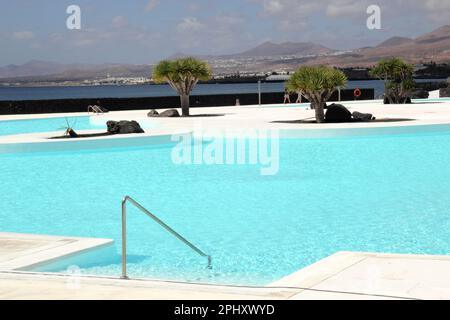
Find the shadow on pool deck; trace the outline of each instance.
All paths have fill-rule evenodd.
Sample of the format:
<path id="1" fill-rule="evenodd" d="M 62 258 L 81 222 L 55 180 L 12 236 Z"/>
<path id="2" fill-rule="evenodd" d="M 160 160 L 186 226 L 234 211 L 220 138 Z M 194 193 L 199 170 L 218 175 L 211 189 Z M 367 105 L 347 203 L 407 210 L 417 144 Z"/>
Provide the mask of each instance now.
<path id="1" fill-rule="evenodd" d="M 188 117 L 184 117 L 187 118 L 204 117 L 220 117 L 231 114 L 229 113 L 225 114 L 199 114 L 189 115 Z"/>
<path id="2" fill-rule="evenodd" d="M 402 118 L 380 118 L 382 119 L 378 119 L 369 121 L 359 121 L 339 122 L 342 123 L 373 123 L 394 122 L 413 121 L 416 119 Z M 308 120 L 311 119 L 315 119 L 313 118 L 305 118 L 307 119 L 291 120 L 283 120 L 273 121 L 270 123 L 276 123 L 295 124 L 319 124 L 314 120 Z M 325 124 L 336 124 L 336 122 L 325 122 L 321 124 L 327 125 Z"/>
<path id="3" fill-rule="evenodd" d="M 51 140 L 58 139 L 68 139 L 72 140 L 80 138 L 84 138 L 97 137 L 110 136 L 115 135 L 117 134 L 114 134 L 106 132 L 101 132 L 103 133 L 82 134 L 78 134 L 78 136 L 77 137 L 65 136 L 59 136 L 47 138 Z"/>

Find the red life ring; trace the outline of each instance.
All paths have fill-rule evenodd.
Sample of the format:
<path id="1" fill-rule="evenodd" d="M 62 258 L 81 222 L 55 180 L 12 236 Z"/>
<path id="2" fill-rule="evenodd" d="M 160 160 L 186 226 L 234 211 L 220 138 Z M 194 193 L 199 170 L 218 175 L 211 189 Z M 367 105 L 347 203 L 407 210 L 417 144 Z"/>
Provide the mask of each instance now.
<path id="1" fill-rule="evenodd" d="M 354 90 L 354 97 L 359 98 L 362 94 L 361 90 L 358 88 Z"/>

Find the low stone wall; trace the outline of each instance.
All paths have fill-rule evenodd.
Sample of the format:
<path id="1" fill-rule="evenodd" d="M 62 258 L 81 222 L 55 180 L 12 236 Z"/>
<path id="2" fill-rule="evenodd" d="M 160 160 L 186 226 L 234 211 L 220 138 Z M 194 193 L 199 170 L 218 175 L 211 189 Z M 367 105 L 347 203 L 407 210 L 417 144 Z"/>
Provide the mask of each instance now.
<path id="1" fill-rule="evenodd" d="M 87 105 L 98 105 L 106 108 L 111 111 L 179 108 L 180 101 L 178 96 L 167 96 L 164 97 L 124 98 L 77 99 L 41 100 L 13 101 L 0 101 L 0 114 L 4 115 L 15 114 L 63 113 L 74 112 L 87 112 Z M 240 105 L 251 105 L 258 104 L 258 95 L 253 92 L 248 94 L 235 94 L 205 95 L 191 96 L 190 101 L 191 107 L 205 107 L 226 106 L 235 105 L 238 99 Z M 271 92 L 269 93 L 262 93 L 262 104 L 283 104 L 284 92 Z M 361 89 L 362 94 L 359 100 L 374 100 L 374 89 Z M 341 100 L 344 101 L 354 100 L 353 91 L 352 89 L 341 90 Z M 330 100 L 337 100 L 338 95 L 336 91 Z M 291 102 L 295 102 L 297 95 L 291 95 Z"/>

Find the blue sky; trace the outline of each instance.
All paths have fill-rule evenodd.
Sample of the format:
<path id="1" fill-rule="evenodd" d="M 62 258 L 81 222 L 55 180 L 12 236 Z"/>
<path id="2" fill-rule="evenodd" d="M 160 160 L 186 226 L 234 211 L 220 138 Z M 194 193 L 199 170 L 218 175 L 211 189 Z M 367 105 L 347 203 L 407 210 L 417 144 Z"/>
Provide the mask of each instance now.
<path id="1" fill-rule="evenodd" d="M 35 59 L 66 63 L 152 63 L 178 52 L 193 54 L 225 54 L 243 51 L 266 41 L 280 42 L 285 41 L 311 41 L 336 49 L 344 49 L 374 45 L 392 36 L 403 36 L 414 37 L 430 31 L 447 23 L 450 12 L 450 0 L 243 0 L 210 1 L 204 0 L 27 0 L 0 0 L 0 65 L 19 64 Z M 366 26 L 366 8 L 372 4 L 378 4 L 382 10 L 382 30 L 368 30 Z M 82 14 L 80 30 L 68 30 L 65 23 L 67 18 L 66 9 L 71 4 L 80 5 Z"/>

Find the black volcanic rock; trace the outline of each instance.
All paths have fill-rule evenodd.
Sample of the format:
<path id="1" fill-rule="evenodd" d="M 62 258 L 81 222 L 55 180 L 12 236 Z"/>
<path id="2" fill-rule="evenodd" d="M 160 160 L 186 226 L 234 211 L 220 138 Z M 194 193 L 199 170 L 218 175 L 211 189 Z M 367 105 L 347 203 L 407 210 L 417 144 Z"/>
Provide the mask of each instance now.
<path id="1" fill-rule="evenodd" d="M 429 92 L 423 89 L 418 89 L 412 92 L 412 99 L 427 99 L 429 96 Z"/>
<path id="2" fill-rule="evenodd" d="M 342 105 L 333 103 L 327 107 L 327 110 L 325 116 L 325 122 L 331 123 L 350 122 L 352 119 L 352 113 L 346 108 Z"/>
<path id="3" fill-rule="evenodd" d="M 441 88 L 440 91 L 440 97 L 450 97 L 450 87 L 448 88 Z"/>
<path id="4" fill-rule="evenodd" d="M 158 111 L 157 111 L 153 109 L 149 111 L 147 115 L 149 117 L 158 117 L 159 115 Z"/>
<path id="5" fill-rule="evenodd" d="M 156 110 L 152 109 L 154 110 L 150 110 L 147 115 L 149 117 L 180 117 L 180 116 L 179 112 L 175 109 L 171 109 L 164 111 L 160 113 Z"/>
<path id="6" fill-rule="evenodd" d="M 352 113 L 352 116 L 354 121 L 358 121 L 365 122 L 370 121 L 375 119 L 372 114 L 368 113 L 361 113 L 356 111 Z"/>
<path id="7" fill-rule="evenodd" d="M 159 114 L 159 117 L 180 117 L 180 116 L 179 112 L 175 109 L 172 109 L 164 111 Z"/>
<path id="8" fill-rule="evenodd" d="M 107 132 L 111 134 L 124 134 L 141 133 L 145 133 L 143 129 L 140 126 L 138 122 L 134 121 L 108 121 L 107 124 Z"/>

